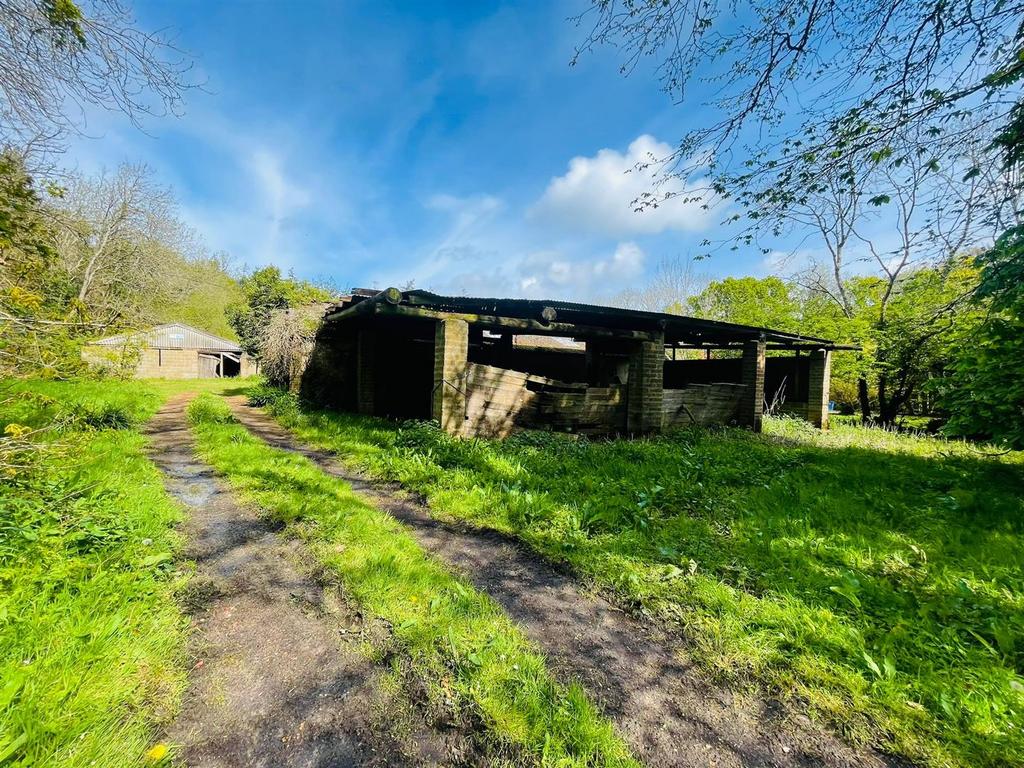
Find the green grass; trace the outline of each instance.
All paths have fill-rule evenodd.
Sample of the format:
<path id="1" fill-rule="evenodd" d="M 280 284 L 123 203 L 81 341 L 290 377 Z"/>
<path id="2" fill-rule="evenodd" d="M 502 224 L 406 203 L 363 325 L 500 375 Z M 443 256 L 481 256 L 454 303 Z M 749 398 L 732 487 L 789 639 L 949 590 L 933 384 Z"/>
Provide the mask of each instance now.
<path id="1" fill-rule="evenodd" d="M 347 591 L 367 612 L 388 622 L 399 645 L 408 654 L 418 675 L 428 683 L 432 696 L 450 698 L 465 705 L 471 720 L 480 719 L 493 749 L 517 765 L 529 758 L 550 766 L 635 765 L 626 749 L 577 685 L 559 686 L 547 672 L 545 663 L 502 609 L 426 554 L 395 519 L 360 500 L 344 482 L 328 475 L 304 457 L 268 446 L 231 421 L 225 403 L 207 395 L 195 399 L 189 409 L 201 454 L 249 501 L 302 537 L 320 562 L 343 581 Z"/>
<path id="2" fill-rule="evenodd" d="M 503 441 L 452 439 L 430 425 L 390 423 L 353 415 L 302 409 L 291 399 L 265 395 L 272 413 L 307 443 L 336 451 L 380 479 L 397 480 L 428 498 L 434 514 L 512 533 L 549 558 L 566 563 L 621 602 L 677 624 L 707 673 L 737 685 L 752 680 L 842 731 L 853 742 L 875 744 L 931 766 L 1002 766 L 1024 762 L 1024 455 L 987 456 L 966 444 L 845 425 L 824 434 L 794 420 L 768 420 L 764 436 L 736 430 L 688 431 L 644 441 L 589 441 L 551 434 L 528 433 Z"/>
<path id="3" fill-rule="evenodd" d="M 67 421 L 78 422 L 75 426 L 89 426 L 89 416 L 117 412 L 128 426 L 137 426 L 149 419 L 169 396 L 183 392 L 217 392 L 240 391 L 252 385 L 253 379 L 230 379 L 170 380 L 13 380 L 0 385 L 0 404 L 4 419 L 37 427 L 56 422 Z M 19 393 L 33 393 L 36 397 L 25 397 Z M 83 414 L 87 424 L 81 424 Z"/>
<path id="4" fill-rule="evenodd" d="M 172 529 L 181 514 L 164 492 L 160 474 L 145 455 L 145 440 L 138 429 L 170 394 L 191 390 L 224 390 L 239 386 L 239 381 L 80 381 L 12 381 L 0 386 L 0 466 L 0 488 L 0 766 L 137 766 L 161 726 L 175 713 L 185 679 L 183 651 L 188 626 L 174 598 L 184 578 L 173 563 L 179 542 Z M 31 429 L 20 448 L 3 434 Z"/>
<path id="5" fill-rule="evenodd" d="M 178 543 L 171 529 L 180 512 L 164 493 L 160 475 L 144 455 L 144 439 L 135 428 L 156 410 L 163 398 L 158 388 L 137 382 L 15 382 L 0 390 L 0 432 L 60 425 L 28 436 L 33 448 L 0 440 L 0 459 L 14 465 L 0 470 L 0 688 L 0 765 L 138 766 L 156 728 L 173 714 L 184 682 L 183 653 L 186 625 L 173 599 L 178 580 L 172 559 Z"/>

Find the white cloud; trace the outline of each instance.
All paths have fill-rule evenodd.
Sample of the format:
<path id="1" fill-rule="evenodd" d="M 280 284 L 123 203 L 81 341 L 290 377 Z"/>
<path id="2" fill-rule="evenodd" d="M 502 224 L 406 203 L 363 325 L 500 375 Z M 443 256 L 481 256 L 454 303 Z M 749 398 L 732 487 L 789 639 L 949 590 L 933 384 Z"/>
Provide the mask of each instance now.
<path id="1" fill-rule="evenodd" d="M 690 201 L 677 197 L 641 211 L 636 211 L 635 200 L 645 193 L 681 193 L 683 197 L 694 192 L 698 184 L 687 184 L 679 179 L 665 176 L 659 172 L 659 161 L 673 153 L 671 147 L 649 135 L 642 135 L 630 144 L 625 154 L 613 149 L 602 149 L 594 157 L 576 157 L 571 160 L 566 174 L 552 179 L 541 197 L 529 212 L 532 217 L 570 229 L 616 237 L 664 232 L 669 230 L 696 231 L 709 226 L 711 213 L 698 201 Z"/>
<path id="2" fill-rule="evenodd" d="M 390 263 L 372 276 L 379 285 L 403 284 L 411 279 L 418 286 L 439 292 L 463 295 L 564 299 L 586 299 L 611 293 L 642 278 L 646 260 L 644 251 L 633 241 L 623 241 L 596 248 L 573 237 L 569 242 L 551 243 L 548 236 L 537 237 L 514 213 L 510 217 L 504 200 L 485 194 L 466 196 L 438 193 L 423 200 L 424 208 L 437 214 L 442 227 L 432 242 L 417 250 L 414 260 Z"/>
<path id="3" fill-rule="evenodd" d="M 632 242 L 625 242 L 619 244 L 610 260 L 597 262 L 594 266 L 594 274 L 599 277 L 620 278 L 628 279 L 640 275 L 644 269 L 645 255 L 641 248 Z"/>
<path id="4" fill-rule="evenodd" d="M 282 158 L 277 154 L 265 148 L 258 148 L 245 161 L 248 171 L 254 180 L 273 221 L 278 224 L 294 212 L 308 206 L 312 199 L 310 193 L 302 186 L 288 178 L 283 168 Z"/>
<path id="5" fill-rule="evenodd" d="M 533 298 L 585 300 L 615 292 L 637 280 L 643 274 L 646 258 L 644 253 L 634 242 L 619 243 L 612 254 L 596 257 L 592 254 L 569 253 L 556 249 L 543 249 L 507 254 L 478 252 L 472 264 L 448 264 L 453 268 L 423 281 L 418 274 L 416 282 L 439 292 L 468 295 L 494 295 Z"/>
<path id="6" fill-rule="evenodd" d="M 282 251 L 282 231 L 296 215 L 312 203 L 313 197 L 304 185 L 290 178 L 284 169 L 284 159 L 278 154 L 266 148 L 260 147 L 241 159 L 243 166 L 252 180 L 259 200 L 257 210 L 266 223 L 266 232 L 263 242 L 263 258 L 271 259 Z"/>
<path id="7" fill-rule="evenodd" d="M 398 285 L 413 281 L 418 287 L 435 288 L 452 284 L 452 275 L 478 273 L 481 278 L 468 281 L 473 287 L 458 292 L 478 294 L 488 284 L 487 273 L 490 266 L 496 263 L 498 254 L 494 246 L 505 239 L 495 233 L 496 220 L 505 209 L 505 204 L 500 198 L 489 195 L 458 196 L 445 193 L 436 193 L 422 201 L 423 208 L 438 213 L 437 220 L 442 226 L 434 239 L 401 254 L 401 258 L 380 261 L 382 267 L 372 273 L 373 282 L 383 285 Z"/>

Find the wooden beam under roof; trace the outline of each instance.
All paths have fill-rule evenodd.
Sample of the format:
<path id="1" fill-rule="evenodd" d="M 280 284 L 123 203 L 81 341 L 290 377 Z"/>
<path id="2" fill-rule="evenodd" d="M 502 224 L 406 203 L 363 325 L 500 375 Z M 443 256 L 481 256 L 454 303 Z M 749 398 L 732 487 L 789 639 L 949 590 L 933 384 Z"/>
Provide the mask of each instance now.
<path id="1" fill-rule="evenodd" d="M 483 328 L 514 333 L 568 337 L 573 338 L 611 338 L 642 341 L 653 341 L 659 334 L 651 332 L 623 329 L 615 329 L 583 325 L 572 323 L 546 322 L 538 320 L 466 313 L 447 312 L 403 305 L 390 305 L 378 303 L 371 312 L 377 315 L 439 320 L 444 319 L 458 319 Z"/>
<path id="2" fill-rule="evenodd" d="M 795 342 L 768 342 L 765 347 L 769 350 L 775 350 L 810 351 L 822 349 L 848 351 L 860 351 L 861 347 L 857 345 L 845 344 L 836 344 L 829 342 Z M 677 342 L 666 345 L 672 348 L 679 349 L 707 350 L 726 349 L 742 350 L 743 342 L 721 343 L 693 343 Z"/>

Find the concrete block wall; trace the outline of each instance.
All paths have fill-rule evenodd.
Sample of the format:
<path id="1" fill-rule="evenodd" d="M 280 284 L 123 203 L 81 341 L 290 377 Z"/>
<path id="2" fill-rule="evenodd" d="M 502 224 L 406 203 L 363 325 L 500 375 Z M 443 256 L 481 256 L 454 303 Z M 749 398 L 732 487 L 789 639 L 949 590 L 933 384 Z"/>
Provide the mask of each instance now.
<path id="1" fill-rule="evenodd" d="M 191 379 L 204 377 L 204 369 L 200 359 L 200 354 L 198 350 L 185 349 L 144 349 L 136 373 L 137 378 Z M 243 367 L 243 375 L 252 375 L 249 371 L 248 374 Z M 250 371 L 252 364 L 250 359 Z"/>
<path id="2" fill-rule="evenodd" d="M 144 348 L 138 351 L 138 361 L 134 374 L 135 378 L 195 379 L 201 377 L 203 369 L 200 363 L 200 352 L 194 349 L 166 349 Z M 97 345 L 86 345 L 82 351 L 82 359 L 91 366 L 117 368 L 128 352 L 119 347 L 109 347 Z M 258 362 L 244 353 L 241 357 L 240 376 L 251 376 L 257 374 L 259 369 Z"/>

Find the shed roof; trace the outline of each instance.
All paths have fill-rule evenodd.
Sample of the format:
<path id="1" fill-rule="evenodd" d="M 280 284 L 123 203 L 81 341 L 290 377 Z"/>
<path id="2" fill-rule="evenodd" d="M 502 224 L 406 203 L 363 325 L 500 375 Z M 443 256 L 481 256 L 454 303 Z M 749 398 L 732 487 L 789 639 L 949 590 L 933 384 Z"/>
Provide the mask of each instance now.
<path id="1" fill-rule="evenodd" d="M 454 315 L 484 327 L 501 328 L 516 333 L 556 335 L 583 338 L 602 335 L 633 334 L 641 338 L 645 335 L 664 334 L 665 343 L 683 346 L 724 346 L 762 339 L 774 347 L 797 348 L 804 346 L 838 348 L 831 340 L 773 329 L 670 314 L 553 300 L 516 299 L 444 296 L 421 290 L 404 291 L 390 288 L 383 291 L 360 289 L 328 309 L 325 320 L 331 321 L 369 314 L 428 317 Z"/>
<path id="2" fill-rule="evenodd" d="M 123 333 L 95 340 L 89 343 L 96 345 L 114 347 L 128 343 L 136 343 L 150 348 L 211 350 L 238 353 L 242 351 L 237 343 L 181 323 L 169 323 L 156 326 L 150 329 Z"/>

